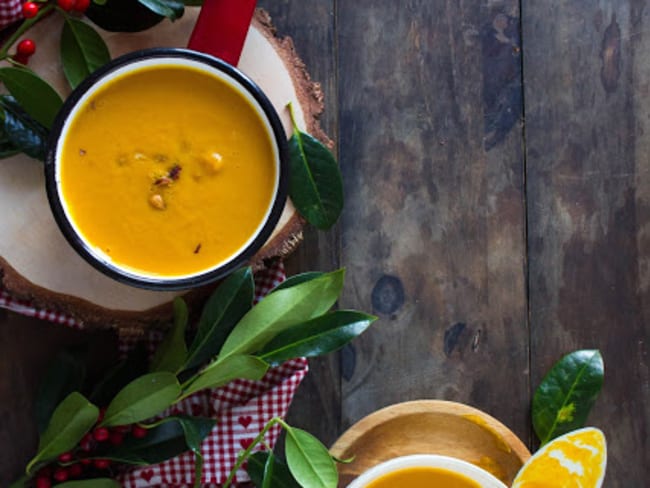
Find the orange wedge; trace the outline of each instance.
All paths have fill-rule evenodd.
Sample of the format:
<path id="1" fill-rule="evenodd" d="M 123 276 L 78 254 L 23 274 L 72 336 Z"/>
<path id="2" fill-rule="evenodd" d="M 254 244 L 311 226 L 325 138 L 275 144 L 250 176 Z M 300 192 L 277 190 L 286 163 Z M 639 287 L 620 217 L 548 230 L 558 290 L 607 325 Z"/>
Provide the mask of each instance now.
<path id="1" fill-rule="evenodd" d="M 607 453 L 605 435 L 598 429 L 590 427 L 573 431 L 555 439 L 544 446 L 539 450 L 522 466 L 513 483 L 512 488 L 601 488 L 605 474 Z"/>

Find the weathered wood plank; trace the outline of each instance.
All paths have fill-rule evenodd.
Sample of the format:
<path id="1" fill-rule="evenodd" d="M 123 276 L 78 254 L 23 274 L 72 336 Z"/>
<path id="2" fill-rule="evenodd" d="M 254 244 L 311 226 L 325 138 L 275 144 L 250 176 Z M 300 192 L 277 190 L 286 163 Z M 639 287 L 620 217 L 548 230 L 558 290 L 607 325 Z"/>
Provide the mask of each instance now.
<path id="1" fill-rule="evenodd" d="M 603 0 L 595 2 L 562 0 L 555 2 L 525 2 L 523 13 L 525 80 L 530 282 L 530 298 L 532 386 L 536 386 L 550 366 L 565 352 L 582 348 L 601 348 L 606 364 L 605 389 L 589 421 L 605 431 L 609 444 L 607 487 L 647 486 L 650 470 L 647 430 L 650 426 L 650 404 L 647 357 L 649 286 L 650 175 L 648 168 L 650 137 L 648 130 L 650 57 L 649 14 L 645 2 L 634 0 L 622 2 Z"/>
<path id="2" fill-rule="evenodd" d="M 339 31 L 340 155 L 344 173 L 347 204 L 342 224 L 342 260 L 349 274 L 342 306 L 373 310 L 382 319 L 345 354 L 343 365 L 343 421 L 346 426 L 378 407 L 411 399 L 433 398 L 463 401 L 487 411 L 507 424 L 526 441 L 529 436 L 527 404 L 529 393 L 526 302 L 521 95 L 518 5 L 517 1 L 497 1 L 479 7 L 476 2 L 384 1 L 339 2 L 337 24 Z"/>
<path id="3" fill-rule="evenodd" d="M 273 1 L 261 0 L 258 5 L 269 11 L 280 36 L 290 35 L 313 80 L 321 82 L 325 103 L 325 109 L 321 121 L 324 130 L 332 139 L 336 139 L 338 126 L 335 28 L 334 0 Z M 310 361 L 310 371 L 297 393 L 289 414 L 289 421 L 308 430 L 328 444 L 334 441 L 340 432 L 340 373 L 338 354 Z M 337 229 L 324 233 L 307 227 L 304 241 L 287 263 L 288 275 L 309 270 L 332 270 L 339 266 L 339 234 Z"/>

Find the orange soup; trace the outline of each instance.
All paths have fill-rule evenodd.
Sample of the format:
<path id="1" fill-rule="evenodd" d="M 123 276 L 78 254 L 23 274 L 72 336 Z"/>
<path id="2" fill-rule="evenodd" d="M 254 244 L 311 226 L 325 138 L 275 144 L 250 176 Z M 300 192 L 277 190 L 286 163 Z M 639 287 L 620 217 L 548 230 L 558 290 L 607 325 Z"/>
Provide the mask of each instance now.
<path id="1" fill-rule="evenodd" d="M 480 484 L 470 479 L 465 476 L 443 468 L 425 467 L 412 467 L 398 470 L 384 475 L 379 478 L 368 483 L 364 488 L 481 488 Z"/>
<path id="2" fill-rule="evenodd" d="M 187 277 L 217 267 L 246 247 L 267 217 L 273 202 L 277 177 L 276 150 L 268 125 L 248 98 L 216 75 L 188 65 L 170 64 L 143 67 L 118 75 L 88 97 L 73 116 L 60 151 L 60 192 L 69 218 L 85 241 L 99 254 L 121 268 L 152 277 Z"/>

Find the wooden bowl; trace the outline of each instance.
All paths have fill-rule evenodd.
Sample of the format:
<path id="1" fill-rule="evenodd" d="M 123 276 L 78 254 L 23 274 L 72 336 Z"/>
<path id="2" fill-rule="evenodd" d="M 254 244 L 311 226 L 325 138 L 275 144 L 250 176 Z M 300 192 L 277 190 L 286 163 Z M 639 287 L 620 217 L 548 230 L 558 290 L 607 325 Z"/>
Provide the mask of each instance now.
<path id="1" fill-rule="evenodd" d="M 343 487 L 363 472 L 375 465 L 396 457 L 414 454 L 439 454 L 462 459 L 487 470 L 509 486 L 523 464 L 532 455 L 516 435 L 500 422 L 478 409 L 459 403 L 435 400 L 422 400 L 402 403 L 386 407 L 367 416 L 348 429 L 330 449 L 331 454 L 340 459 L 355 458 L 350 464 L 339 464 L 340 481 L 339 486 Z"/>

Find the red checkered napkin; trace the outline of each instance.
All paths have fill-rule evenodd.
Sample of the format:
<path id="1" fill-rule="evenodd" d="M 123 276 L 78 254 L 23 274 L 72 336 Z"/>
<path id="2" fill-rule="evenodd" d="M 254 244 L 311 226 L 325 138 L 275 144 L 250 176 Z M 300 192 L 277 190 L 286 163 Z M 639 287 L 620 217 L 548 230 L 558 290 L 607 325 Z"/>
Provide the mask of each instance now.
<path id="1" fill-rule="evenodd" d="M 22 18 L 21 6 L 22 4 L 21 0 L 0 0 L 0 29 L 5 27 Z"/>
<path id="2" fill-rule="evenodd" d="M 214 417 L 218 420 L 216 427 L 204 442 L 201 448 L 204 461 L 202 487 L 216 487 L 223 484 L 235 463 L 239 452 L 248 446 L 271 418 L 285 416 L 295 392 L 308 370 L 307 360 L 296 359 L 272 369 L 259 381 L 237 380 L 221 388 L 199 392 L 174 407 L 167 413 Z M 121 474 L 119 479 L 125 488 L 140 488 L 147 487 L 176 488 L 191 487 L 193 483 L 194 467 L 194 458 L 191 453 L 187 453 L 161 464 L 132 470 Z M 53 311 L 37 309 L 28 302 L 17 300 L 5 291 L 0 290 L 0 306 L 25 315 L 36 317 L 80 329 L 84 324 Z M 256 302 L 286 278 L 283 263 L 279 261 L 271 267 L 255 274 L 256 292 Z M 274 446 L 281 429 L 277 426 L 267 432 L 265 439 L 269 446 Z M 146 338 L 152 351 L 163 336 L 160 332 L 153 331 Z M 246 472 L 240 469 L 234 478 L 237 483 L 248 481 Z M 122 353 L 126 352 L 136 344 L 123 341 L 119 346 Z"/>

